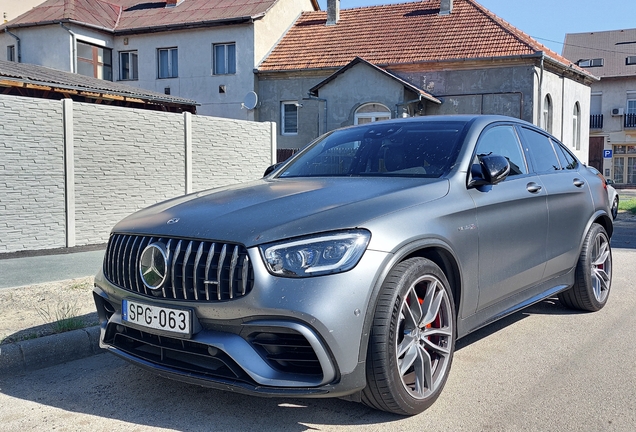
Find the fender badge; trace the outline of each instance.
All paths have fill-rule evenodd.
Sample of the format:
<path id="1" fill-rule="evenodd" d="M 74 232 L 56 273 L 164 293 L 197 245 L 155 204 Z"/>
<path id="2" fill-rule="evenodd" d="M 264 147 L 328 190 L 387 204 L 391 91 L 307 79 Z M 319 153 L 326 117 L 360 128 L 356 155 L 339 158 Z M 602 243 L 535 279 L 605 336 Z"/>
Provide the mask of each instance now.
<path id="1" fill-rule="evenodd" d="M 172 224 L 177 224 L 175 223 L 179 222 L 180 218 L 173 218 L 169 220 L 168 219 L 167 224 L 171 225 Z"/>

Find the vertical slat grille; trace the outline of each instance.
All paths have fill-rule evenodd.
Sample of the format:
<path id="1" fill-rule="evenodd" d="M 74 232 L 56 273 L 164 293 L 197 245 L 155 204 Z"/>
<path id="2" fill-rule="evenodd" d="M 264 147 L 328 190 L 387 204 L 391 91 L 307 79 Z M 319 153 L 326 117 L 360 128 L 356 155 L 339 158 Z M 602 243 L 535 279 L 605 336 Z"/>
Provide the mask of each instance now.
<path id="1" fill-rule="evenodd" d="M 249 294 L 253 286 L 253 271 L 245 246 L 206 241 L 112 234 L 105 255 L 103 268 L 106 279 L 121 288 L 144 295 L 155 297 L 179 300 L 214 302 L 232 300 Z M 168 275 L 160 289 L 152 290 L 146 287 L 139 271 L 139 264 L 143 250 L 153 243 L 161 243 L 166 250 Z"/>

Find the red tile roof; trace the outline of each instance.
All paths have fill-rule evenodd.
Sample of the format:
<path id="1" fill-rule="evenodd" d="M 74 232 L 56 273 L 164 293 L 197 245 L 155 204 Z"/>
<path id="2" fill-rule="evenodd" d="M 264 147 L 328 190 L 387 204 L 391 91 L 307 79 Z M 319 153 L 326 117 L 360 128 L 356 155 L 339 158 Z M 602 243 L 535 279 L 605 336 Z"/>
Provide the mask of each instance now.
<path id="1" fill-rule="evenodd" d="M 279 0 L 183 0 L 173 7 L 166 7 L 166 0 L 48 0 L 5 25 L 10 28 L 71 21 L 105 29 L 114 32 L 129 32 L 133 30 L 145 30 L 154 28 L 191 25 L 246 18 L 260 18 Z M 316 0 L 311 0 L 314 8 L 319 9 Z"/>
<path id="2" fill-rule="evenodd" d="M 343 67 L 358 56 L 376 65 L 387 66 L 422 62 L 529 55 L 543 51 L 550 58 L 567 66 L 570 62 L 495 15 L 473 0 L 455 0 L 451 15 L 439 15 L 440 0 L 425 0 L 408 3 L 340 10 L 340 21 L 336 25 L 326 26 L 327 13 L 323 11 L 305 12 L 260 66 L 259 71 L 285 71 Z"/>

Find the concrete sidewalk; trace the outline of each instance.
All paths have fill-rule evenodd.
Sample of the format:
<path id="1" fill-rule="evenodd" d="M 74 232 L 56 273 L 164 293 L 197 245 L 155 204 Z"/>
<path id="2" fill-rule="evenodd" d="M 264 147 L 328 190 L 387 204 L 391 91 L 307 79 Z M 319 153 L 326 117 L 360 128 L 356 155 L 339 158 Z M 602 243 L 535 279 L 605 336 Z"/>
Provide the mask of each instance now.
<path id="1" fill-rule="evenodd" d="M 52 255 L 50 250 L 43 253 L 0 254 L 0 289 L 4 292 L 14 291 L 16 296 L 26 295 L 33 296 L 38 295 L 37 285 L 70 280 L 96 275 L 102 264 L 105 246 L 94 248 L 78 248 L 76 252 L 58 251 Z M 102 351 L 99 347 L 99 327 L 95 326 L 82 329 L 0 345 L 0 377 L 27 372 L 93 355 Z M 32 322 L 24 322 L 24 328 L 28 329 L 37 325 Z M 0 304 L 0 309 L 4 309 L 8 305 Z"/>

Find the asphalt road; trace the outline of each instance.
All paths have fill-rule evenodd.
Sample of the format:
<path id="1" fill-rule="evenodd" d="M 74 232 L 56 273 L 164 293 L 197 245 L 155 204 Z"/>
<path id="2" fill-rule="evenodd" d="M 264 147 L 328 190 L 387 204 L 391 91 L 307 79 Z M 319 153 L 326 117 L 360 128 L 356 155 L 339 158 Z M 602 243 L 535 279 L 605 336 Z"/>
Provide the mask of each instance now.
<path id="1" fill-rule="evenodd" d="M 633 335 L 636 324 L 636 291 L 632 283 L 636 278 L 636 241 L 633 228 L 617 226 L 617 235 L 612 239 L 614 264 L 613 286 L 607 306 L 598 313 L 580 313 L 569 311 L 553 300 L 544 301 L 460 340 L 448 383 L 440 398 L 430 409 L 418 416 L 403 418 L 371 410 L 359 404 L 338 400 L 262 399 L 196 387 L 159 378 L 124 362 L 107 353 L 16 377 L 0 377 L 0 428 L 4 431 L 76 431 L 80 430 L 101 431 L 123 430 L 254 431 L 358 430 L 381 431 L 634 431 L 636 426 L 636 339 Z"/>

